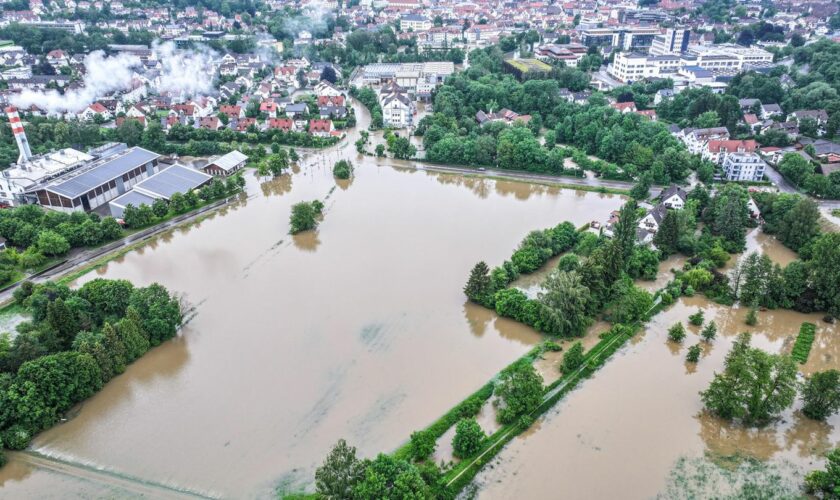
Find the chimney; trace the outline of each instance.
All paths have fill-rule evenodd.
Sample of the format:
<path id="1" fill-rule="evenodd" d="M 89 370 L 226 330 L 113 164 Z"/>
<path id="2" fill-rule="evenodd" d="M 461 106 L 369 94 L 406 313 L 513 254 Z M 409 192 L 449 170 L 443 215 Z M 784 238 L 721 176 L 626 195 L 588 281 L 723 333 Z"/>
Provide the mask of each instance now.
<path id="1" fill-rule="evenodd" d="M 10 106 L 5 109 L 16 141 L 20 152 L 18 160 L 18 164 L 24 164 L 29 162 L 32 158 L 32 154 L 20 119 L 16 107 Z"/>

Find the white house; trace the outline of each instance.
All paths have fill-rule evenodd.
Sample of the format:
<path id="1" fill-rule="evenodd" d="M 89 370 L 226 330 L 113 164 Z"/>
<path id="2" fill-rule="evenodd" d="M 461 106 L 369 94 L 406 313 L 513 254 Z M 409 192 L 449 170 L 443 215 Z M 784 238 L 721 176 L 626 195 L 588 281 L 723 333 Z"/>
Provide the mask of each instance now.
<path id="1" fill-rule="evenodd" d="M 679 186 L 673 184 L 662 192 L 659 197 L 661 204 L 670 209 L 683 209 L 688 197 L 687 192 Z"/>
<path id="2" fill-rule="evenodd" d="M 650 211 L 638 222 L 638 228 L 646 230 L 652 233 L 656 233 L 658 230 L 667 213 L 667 207 L 661 203 L 656 206 L 655 208 Z"/>

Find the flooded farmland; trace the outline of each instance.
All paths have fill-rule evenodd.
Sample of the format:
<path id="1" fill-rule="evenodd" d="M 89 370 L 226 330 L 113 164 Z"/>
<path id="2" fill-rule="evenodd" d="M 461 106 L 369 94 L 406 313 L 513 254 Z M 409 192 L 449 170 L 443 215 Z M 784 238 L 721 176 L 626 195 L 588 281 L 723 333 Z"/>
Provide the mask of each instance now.
<path id="1" fill-rule="evenodd" d="M 166 497 L 170 496 L 271 497 L 278 486 L 296 488 L 309 484 L 314 468 L 337 439 L 344 437 L 366 456 L 398 447 L 413 430 L 422 428 L 541 339 L 533 330 L 465 302 L 461 289 L 472 265 L 480 259 L 494 265 L 507 258 L 526 232 L 570 219 L 578 226 L 595 218 L 604 219 L 623 202 L 618 196 L 560 190 L 543 186 L 393 168 L 373 159 L 357 167 L 354 179 L 337 185 L 330 172 L 335 157 L 328 154 L 309 157 L 294 172 L 262 184 L 249 172 L 248 197 L 205 219 L 163 235 L 81 279 L 127 278 L 140 287 L 156 281 L 179 293 L 195 307 L 195 314 L 176 339 L 150 352 L 73 412 L 69 420 L 36 437 L 29 452 L 10 454 L 11 463 L 0 471 L 0 497 Z M 289 207 L 298 201 L 326 198 L 325 217 L 316 233 L 288 236 Z"/>
<path id="2" fill-rule="evenodd" d="M 840 416 L 835 415 L 823 423 L 807 419 L 798 411 L 800 401 L 776 423 L 761 429 L 745 429 L 703 413 L 699 392 L 706 389 L 715 372 L 722 370 L 725 356 L 738 333 L 746 331 L 753 333 L 753 345 L 772 352 L 789 352 L 803 320 L 817 324 L 817 336 L 807 364 L 801 368 L 804 373 L 838 367 L 840 326 L 823 323 L 819 314 L 804 314 L 781 310 L 760 312 L 757 326 L 746 326 L 746 308 L 720 306 L 700 296 L 684 298 L 652 319 L 635 338 L 590 379 L 582 383 L 535 424 L 535 429 L 512 441 L 477 477 L 474 485 L 480 498 L 667 498 L 682 498 L 736 495 L 746 476 L 759 483 L 764 475 L 775 492 L 796 491 L 804 473 L 821 465 L 821 456 L 840 442 Z M 699 341 L 699 327 L 688 326 L 688 316 L 702 308 L 707 321 L 716 321 L 719 337 L 705 348 L 699 364 L 685 363 L 686 349 Z M 796 255 L 756 230 L 747 235 L 749 250 L 761 250 L 783 265 Z M 679 320 L 687 326 L 688 336 L 681 346 L 667 341 L 667 329 Z M 682 267 L 680 258 L 662 262 L 657 282 L 667 283 L 670 269 Z"/>

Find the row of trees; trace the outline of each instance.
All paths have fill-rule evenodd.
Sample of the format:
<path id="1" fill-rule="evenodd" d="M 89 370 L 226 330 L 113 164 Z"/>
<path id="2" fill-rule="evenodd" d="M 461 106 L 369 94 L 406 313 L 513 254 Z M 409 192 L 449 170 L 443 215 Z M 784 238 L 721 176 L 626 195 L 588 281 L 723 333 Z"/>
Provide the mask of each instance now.
<path id="1" fill-rule="evenodd" d="M 236 175 L 229 178 L 225 181 L 215 178 L 208 185 L 197 190 L 190 190 L 183 194 L 179 193 L 174 193 L 169 200 L 157 199 L 150 206 L 142 202 L 137 208 L 131 204 L 127 205 L 123 212 L 123 219 L 127 227 L 134 229 L 150 226 L 168 218 L 188 212 L 203 204 L 232 195 L 241 190 L 245 184 L 244 176 Z"/>
<path id="2" fill-rule="evenodd" d="M 17 326 L 17 334 L 12 338 L 7 332 L 0 336 L 0 436 L 6 448 L 21 449 L 27 446 L 32 435 L 52 425 L 73 405 L 95 393 L 105 383 L 153 346 L 173 337 L 182 320 L 182 308 L 179 300 L 158 284 L 136 289 L 129 281 L 96 279 L 75 290 L 53 282 L 37 285 L 25 281 L 15 292 L 15 300 L 31 314 L 31 319 Z"/>
<path id="3" fill-rule="evenodd" d="M 0 211 L 0 235 L 6 239 L 9 247 L 0 253 L 0 284 L 4 284 L 12 280 L 19 270 L 33 269 L 43 265 L 49 258 L 63 255 L 73 248 L 94 246 L 120 238 L 123 234 L 122 227 L 111 217 L 100 218 L 97 214 L 80 212 L 69 213 L 54 211 L 47 211 L 36 205 L 25 205 Z"/>
<path id="4" fill-rule="evenodd" d="M 803 401 L 803 413 L 811 419 L 823 420 L 840 410 L 840 372 L 833 370 L 815 373 L 802 384 L 797 383 L 797 369 L 794 360 L 789 355 L 771 354 L 750 345 L 751 336 L 746 333 L 740 335 L 727 355 L 723 373 L 717 373 L 707 389 L 700 394 L 707 410 L 722 418 L 732 420 L 736 419 L 748 425 L 765 425 L 792 405 L 798 392 Z"/>
<path id="5" fill-rule="evenodd" d="M 818 165 L 795 153 L 787 153 L 779 163 L 778 168 L 781 173 L 788 179 L 800 188 L 810 195 L 821 198 L 836 199 L 840 199 L 840 171 L 832 172 L 827 176 L 817 171 Z"/>

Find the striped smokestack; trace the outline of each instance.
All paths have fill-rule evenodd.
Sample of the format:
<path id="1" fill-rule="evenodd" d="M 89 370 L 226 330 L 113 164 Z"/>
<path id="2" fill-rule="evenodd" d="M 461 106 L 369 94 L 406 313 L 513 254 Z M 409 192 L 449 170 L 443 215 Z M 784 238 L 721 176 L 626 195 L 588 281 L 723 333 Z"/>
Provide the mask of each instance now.
<path id="1" fill-rule="evenodd" d="M 26 163 L 30 161 L 32 157 L 32 155 L 17 109 L 11 105 L 5 109 L 7 115 L 9 119 L 10 125 L 19 149 L 19 153 L 18 163 Z"/>

